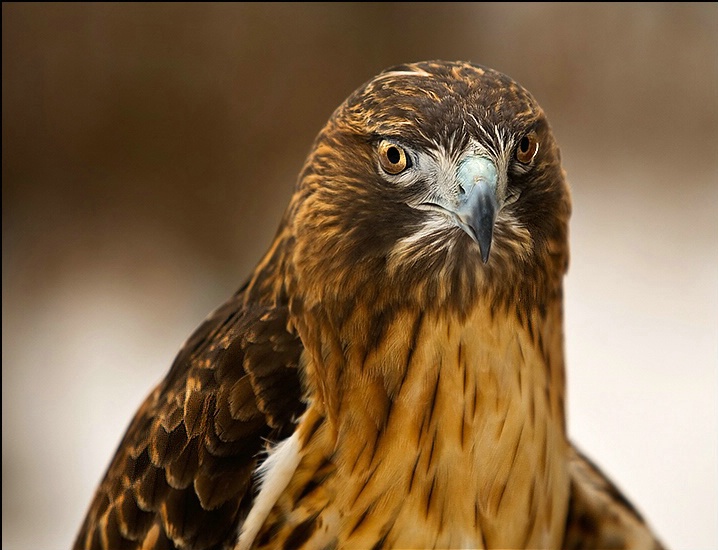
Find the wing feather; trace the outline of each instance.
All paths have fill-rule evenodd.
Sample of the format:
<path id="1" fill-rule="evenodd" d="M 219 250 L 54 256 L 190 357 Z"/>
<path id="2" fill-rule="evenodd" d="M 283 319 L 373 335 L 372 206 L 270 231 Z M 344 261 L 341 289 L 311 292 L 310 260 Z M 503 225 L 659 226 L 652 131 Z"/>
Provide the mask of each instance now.
<path id="1" fill-rule="evenodd" d="M 147 550 L 169 548 L 219 548 L 235 539 L 238 527 L 250 508 L 254 495 L 254 474 L 261 452 L 270 443 L 285 437 L 293 430 L 295 420 L 303 410 L 300 379 L 297 369 L 303 347 L 297 336 L 287 331 L 287 305 L 246 304 L 243 288 L 203 323 L 188 340 L 174 362 L 167 376 L 147 398 L 134 417 L 94 498 L 74 546 L 75 550 L 102 548 L 141 548 Z"/>
<path id="2" fill-rule="evenodd" d="M 599 468 L 573 447 L 570 452 L 569 465 L 571 480 L 571 489 L 568 514 L 563 548 L 567 550 L 612 549 L 663 550 L 663 546 L 654 536 L 649 527 L 639 513 Z"/>

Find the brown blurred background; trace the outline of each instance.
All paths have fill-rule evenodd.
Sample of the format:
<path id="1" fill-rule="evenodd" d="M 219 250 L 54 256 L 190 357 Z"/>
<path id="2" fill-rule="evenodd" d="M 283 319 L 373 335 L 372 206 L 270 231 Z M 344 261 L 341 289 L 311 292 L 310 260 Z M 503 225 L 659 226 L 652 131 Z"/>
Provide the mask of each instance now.
<path id="1" fill-rule="evenodd" d="M 572 437 L 610 473 L 673 549 L 718 547 L 718 4 L 167 4 L 2 4 L 2 547 L 15 550 L 68 548 L 95 488 L 135 408 L 164 373 L 188 333 L 241 283 L 272 238 L 310 143 L 333 109 L 355 88 L 383 68 L 397 63 L 437 58 L 471 60 L 506 72 L 531 90 L 551 119 L 573 190 L 572 263 L 566 290 L 569 420 Z"/>

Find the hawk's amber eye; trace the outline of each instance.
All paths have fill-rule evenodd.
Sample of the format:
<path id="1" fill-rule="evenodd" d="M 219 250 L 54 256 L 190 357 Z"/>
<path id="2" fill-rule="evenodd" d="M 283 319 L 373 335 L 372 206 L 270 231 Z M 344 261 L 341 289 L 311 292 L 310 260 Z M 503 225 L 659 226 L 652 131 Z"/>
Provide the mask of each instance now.
<path id="1" fill-rule="evenodd" d="M 403 171 L 411 165 L 410 159 L 403 148 L 389 141 L 381 141 L 378 147 L 379 160 L 382 167 L 386 172 L 392 175 L 397 175 Z"/>
<path id="2" fill-rule="evenodd" d="M 538 138 L 535 132 L 531 131 L 522 137 L 519 142 L 516 152 L 516 157 L 519 162 L 526 164 L 530 163 L 533 160 L 537 153 L 539 148 Z"/>

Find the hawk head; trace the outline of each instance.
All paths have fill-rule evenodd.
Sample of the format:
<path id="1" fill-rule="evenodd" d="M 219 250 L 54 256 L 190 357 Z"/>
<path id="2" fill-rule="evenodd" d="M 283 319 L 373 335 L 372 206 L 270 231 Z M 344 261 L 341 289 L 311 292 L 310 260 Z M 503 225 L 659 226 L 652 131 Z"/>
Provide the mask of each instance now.
<path id="1" fill-rule="evenodd" d="M 555 291 L 567 266 L 567 224 L 570 211 L 569 194 L 560 163 L 560 155 L 544 113 L 530 94 L 517 83 L 496 71 L 465 62 L 424 62 L 390 68 L 360 87 L 335 112 L 316 140 L 299 180 L 297 192 L 287 217 L 296 242 L 291 263 L 307 302 L 330 304 L 333 300 L 365 298 L 380 304 L 406 299 L 427 307 L 448 305 L 461 309 L 483 292 L 495 303 L 518 299 L 523 303 L 540 301 L 543 293 Z"/>
<path id="2" fill-rule="evenodd" d="M 425 305 L 450 303 L 459 308 L 484 291 L 495 301 L 540 299 L 540 294 L 560 284 L 568 262 L 567 225 L 570 212 L 569 194 L 561 167 L 559 151 L 543 111 L 524 88 L 500 72 L 467 63 L 425 62 L 389 68 L 362 86 L 338 108 L 316 140 L 300 178 L 288 220 L 296 240 L 293 261 L 297 280 L 314 281 L 308 297 L 325 303 L 341 296 L 357 297 L 368 291 L 375 294 L 379 282 L 390 296 L 378 295 L 374 299 L 408 299 Z"/>

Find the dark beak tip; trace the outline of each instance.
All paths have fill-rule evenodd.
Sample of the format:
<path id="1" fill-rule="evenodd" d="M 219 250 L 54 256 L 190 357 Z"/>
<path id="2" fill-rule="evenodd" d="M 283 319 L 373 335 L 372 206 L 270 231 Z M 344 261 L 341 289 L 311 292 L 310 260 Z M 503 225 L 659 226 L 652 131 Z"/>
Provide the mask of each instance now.
<path id="1" fill-rule="evenodd" d="M 488 263 L 492 246 L 493 234 L 493 218 L 491 221 L 491 225 L 486 225 L 474 229 L 477 237 L 476 241 L 479 246 L 482 259 L 484 264 Z"/>
<path id="2" fill-rule="evenodd" d="M 462 225 L 463 232 L 472 240 L 474 244 L 478 246 L 483 263 L 487 265 L 490 255 L 493 236 L 493 227 L 485 228 L 478 227 L 473 225 L 470 226 Z"/>
<path id="3" fill-rule="evenodd" d="M 486 250 L 482 249 L 481 250 L 481 255 L 483 263 L 486 264 L 488 263 L 490 252 L 490 250 L 487 246 Z"/>

